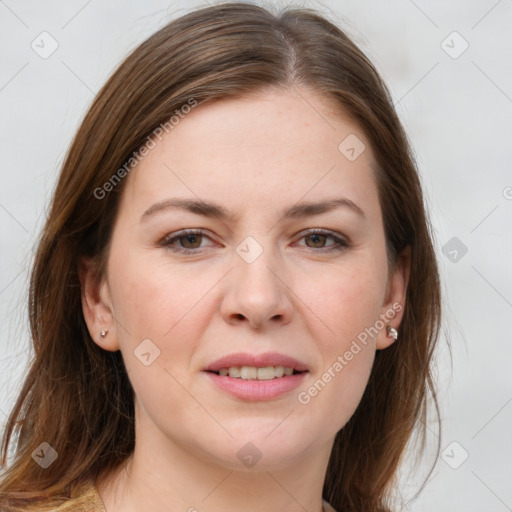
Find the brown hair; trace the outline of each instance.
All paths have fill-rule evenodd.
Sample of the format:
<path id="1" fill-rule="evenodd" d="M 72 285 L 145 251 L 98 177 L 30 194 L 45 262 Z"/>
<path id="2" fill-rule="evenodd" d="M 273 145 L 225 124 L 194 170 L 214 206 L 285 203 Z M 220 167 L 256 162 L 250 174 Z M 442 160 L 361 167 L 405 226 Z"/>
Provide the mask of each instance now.
<path id="1" fill-rule="evenodd" d="M 90 337 L 82 312 L 78 262 L 81 257 L 93 257 L 100 275 L 105 269 L 111 233 L 125 179 L 109 189 L 103 200 L 95 198 L 95 190 L 101 189 L 156 129 L 192 98 L 199 102 L 239 96 L 268 87 L 292 88 L 296 85 L 310 87 L 341 108 L 364 129 L 374 151 L 378 186 L 389 256 L 393 262 L 404 248 L 411 247 L 411 271 L 399 341 L 377 353 L 369 382 L 356 412 L 336 436 L 322 494 L 338 511 L 388 511 L 398 465 L 416 426 L 420 425 L 423 449 L 429 390 L 437 406 L 431 366 L 440 326 L 440 285 L 429 222 L 426 216 L 421 186 L 410 148 L 387 89 L 371 62 L 339 28 L 310 9 L 289 8 L 275 14 L 253 4 L 227 3 L 191 12 L 167 24 L 134 50 L 117 69 L 94 100 L 71 145 L 62 168 L 45 225 L 40 237 L 30 280 L 29 311 L 34 356 L 20 394 L 9 418 L 2 445 L 3 478 L 0 484 L 1 510 L 13 511 L 38 499 L 69 496 L 72 488 L 118 466 L 131 454 L 135 442 L 133 393 L 120 352 L 103 351 Z M 58 462 L 43 470 L 30 456 L 43 441 L 48 443 L 58 452 Z M 18 437 L 13 463 L 7 466 L 8 448 L 13 437 Z"/>

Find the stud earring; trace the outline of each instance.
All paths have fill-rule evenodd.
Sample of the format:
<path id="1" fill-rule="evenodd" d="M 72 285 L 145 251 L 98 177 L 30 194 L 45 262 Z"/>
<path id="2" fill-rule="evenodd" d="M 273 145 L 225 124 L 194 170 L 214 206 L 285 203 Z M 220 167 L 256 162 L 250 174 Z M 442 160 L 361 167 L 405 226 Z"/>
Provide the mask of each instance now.
<path id="1" fill-rule="evenodd" d="M 103 340 L 108 333 L 110 331 L 106 330 L 102 330 L 100 336 L 102 340 Z"/>
<path id="2" fill-rule="evenodd" d="M 387 336 L 394 339 L 395 340 L 397 340 L 398 336 L 398 333 L 396 329 L 390 326 L 387 326 Z"/>

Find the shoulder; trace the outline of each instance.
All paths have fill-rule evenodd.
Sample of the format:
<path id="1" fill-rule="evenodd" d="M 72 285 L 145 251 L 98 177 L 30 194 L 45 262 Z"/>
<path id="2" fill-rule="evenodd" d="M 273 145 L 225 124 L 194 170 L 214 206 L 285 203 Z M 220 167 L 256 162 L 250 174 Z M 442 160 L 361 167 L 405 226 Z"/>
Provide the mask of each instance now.
<path id="1" fill-rule="evenodd" d="M 101 499 L 95 488 L 94 484 L 91 483 L 81 491 L 58 507 L 54 512 L 105 512 L 105 509 Z"/>
<path id="2" fill-rule="evenodd" d="M 71 493 L 71 497 L 56 504 L 56 500 L 47 500 L 28 506 L 23 509 L 24 512 L 106 512 L 103 503 L 93 483 L 90 482 Z"/>

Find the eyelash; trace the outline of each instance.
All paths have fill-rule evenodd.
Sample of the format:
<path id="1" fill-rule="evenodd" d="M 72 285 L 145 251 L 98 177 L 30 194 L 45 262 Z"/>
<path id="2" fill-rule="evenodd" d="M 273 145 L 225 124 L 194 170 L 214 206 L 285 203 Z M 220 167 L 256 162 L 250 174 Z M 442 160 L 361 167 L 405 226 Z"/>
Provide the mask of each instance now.
<path id="1" fill-rule="evenodd" d="M 329 253 L 336 251 L 341 251 L 346 249 L 350 246 L 349 242 L 336 236 L 334 233 L 327 230 L 314 228 L 304 231 L 300 239 L 316 235 L 325 236 L 334 240 L 336 243 L 328 248 L 319 248 L 316 251 L 313 247 L 314 252 Z M 187 254 L 199 253 L 199 248 L 193 249 L 172 247 L 172 244 L 176 241 L 189 235 L 198 235 L 207 236 L 205 232 L 201 230 L 190 229 L 184 230 L 174 235 L 167 235 L 161 242 L 162 246 L 172 251 Z"/>

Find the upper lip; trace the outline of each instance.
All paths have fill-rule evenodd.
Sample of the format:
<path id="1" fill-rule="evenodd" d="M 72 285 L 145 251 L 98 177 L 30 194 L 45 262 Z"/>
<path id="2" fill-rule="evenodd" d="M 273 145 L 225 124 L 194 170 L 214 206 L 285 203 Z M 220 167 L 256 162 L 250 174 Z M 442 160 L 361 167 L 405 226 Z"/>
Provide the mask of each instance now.
<path id="1" fill-rule="evenodd" d="M 223 368 L 248 366 L 255 367 L 278 366 L 288 367 L 300 372 L 301 371 L 307 371 L 308 369 L 306 364 L 296 359 L 286 355 L 274 352 L 270 352 L 261 354 L 239 353 L 235 353 L 224 356 L 210 364 L 203 370 L 208 371 L 218 371 Z"/>

